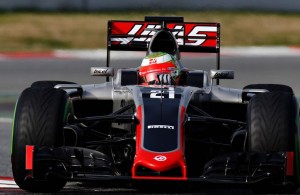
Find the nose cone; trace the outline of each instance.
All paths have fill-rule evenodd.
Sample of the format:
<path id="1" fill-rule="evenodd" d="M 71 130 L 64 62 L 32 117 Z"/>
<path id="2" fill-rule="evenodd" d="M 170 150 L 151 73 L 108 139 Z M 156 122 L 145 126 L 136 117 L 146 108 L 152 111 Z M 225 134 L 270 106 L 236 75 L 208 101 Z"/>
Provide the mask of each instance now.
<path id="1" fill-rule="evenodd" d="M 155 179 L 161 179 L 161 178 L 170 180 L 174 179 L 181 180 L 185 180 L 187 176 L 186 175 L 186 165 L 182 151 L 178 150 L 178 151 L 167 153 L 156 153 L 145 151 L 143 151 L 136 155 L 132 171 L 133 178 L 141 178 L 148 179 L 146 178 Z"/>
<path id="2" fill-rule="evenodd" d="M 185 108 L 179 106 L 179 100 L 174 102 L 170 103 L 174 105 L 175 110 L 168 112 L 170 114 L 165 114 L 157 112 L 156 114 L 149 114 L 148 112 L 152 112 L 156 109 L 161 110 L 170 110 L 173 106 L 167 105 L 168 109 L 163 109 L 164 106 L 148 107 L 144 100 L 144 105 L 137 108 L 137 117 L 140 122 L 137 127 L 136 142 L 136 154 L 132 170 L 132 177 L 135 179 L 154 179 L 177 180 L 187 180 L 186 170 L 186 166 L 184 154 L 184 134 L 183 121 L 185 112 Z M 159 124 L 155 125 L 151 125 L 152 123 L 159 121 L 166 125 Z M 161 114 L 163 114 L 165 120 L 162 121 Z M 152 101 L 149 105 L 153 105 Z M 175 123 L 171 121 L 175 119 Z M 151 119 L 147 120 L 149 116 Z"/>

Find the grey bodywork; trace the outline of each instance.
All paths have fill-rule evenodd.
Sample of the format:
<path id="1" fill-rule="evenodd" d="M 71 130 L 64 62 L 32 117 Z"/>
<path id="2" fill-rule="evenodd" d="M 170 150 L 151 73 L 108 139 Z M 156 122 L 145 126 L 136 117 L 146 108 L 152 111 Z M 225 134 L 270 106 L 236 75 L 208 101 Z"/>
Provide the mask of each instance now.
<path id="1" fill-rule="evenodd" d="M 127 101 L 131 101 L 135 100 L 136 104 L 139 104 L 140 100 L 136 97 L 138 93 L 138 85 L 122 86 L 117 82 L 111 81 L 113 82 L 107 82 L 99 84 L 82 85 L 83 93 L 82 98 L 91 99 L 108 100 L 119 101 L 123 100 Z M 243 103 L 242 97 L 243 89 L 237 89 L 224 87 L 217 85 L 213 85 L 210 80 L 206 85 L 200 88 L 196 87 L 184 86 L 170 86 L 173 87 L 180 88 L 184 89 L 184 95 L 191 97 L 184 100 L 187 101 L 191 98 L 196 98 L 197 94 L 201 94 L 205 96 L 207 101 L 229 103 L 236 103 L 238 104 Z M 209 73 L 205 72 L 206 77 L 205 79 L 206 81 Z M 158 86 L 150 86 L 154 88 L 160 88 L 159 84 Z M 252 91 L 247 90 L 248 94 Z M 187 106 L 187 103 L 183 104 L 183 105 Z M 258 91 L 261 92 L 266 92 L 264 91 Z M 120 109 L 116 108 L 114 109 Z"/>

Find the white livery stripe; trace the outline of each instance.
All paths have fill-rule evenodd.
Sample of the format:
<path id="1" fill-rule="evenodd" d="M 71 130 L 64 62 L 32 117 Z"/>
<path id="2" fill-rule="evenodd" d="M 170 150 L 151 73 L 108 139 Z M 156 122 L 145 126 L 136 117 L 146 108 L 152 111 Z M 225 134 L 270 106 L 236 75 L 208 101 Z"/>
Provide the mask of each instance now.
<path id="1" fill-rule="evenodd" d="M 159 56 L 151 56 L 151 55 L 143 59 L 141 66 L 147 66 L 153 64 L 159 64 L 171 61 L 173 60 L 170 55 L 166 54 L 163 54 Z"/>

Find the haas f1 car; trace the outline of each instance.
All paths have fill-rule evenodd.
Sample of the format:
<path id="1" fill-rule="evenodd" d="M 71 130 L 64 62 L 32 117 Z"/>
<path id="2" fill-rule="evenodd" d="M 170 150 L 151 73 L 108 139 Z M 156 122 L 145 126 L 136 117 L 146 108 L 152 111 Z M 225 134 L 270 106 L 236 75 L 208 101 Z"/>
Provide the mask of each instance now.
<path id="1" fill-rule="evenodd" d="M 16 182 L 22 189 L 34 192 L 53 192 L 61 190 L 68 181 L 99 181 L 103 180 L 150 181 L 205 182 L 211 183 L 254 184 L 261 183 L 273 186 L 299 185 L 299 112 L 298 104 L 292 89 L 288 86 L 275 84 L 250 84 L 241 89 L 220 87 L 219 79 L 234 79 L 234 71 L 220 69 L 220 23 L 208 23 L 184 22 L 183 17 L 145 17 L 144 21 L 108 21 L 107 56 L 107 67 L 91 67 L 91 75 L 106 77 L 106 82 L 99 84 L 82 85 L 65 81 L 37 81 L 22 92 L 16 104 L 14 116 L 11 158 L 13 175 Z M 141 66 L 137 68 L 118 69 L 114 76 L 114 69 L 109 66 L 110 54 L 112 50 L 131 51 L 146 51 L 146 56 Z M 180 63 L 180 52 L 209 53 L 216 53 L 216 68 L 209 72 L 201 70 L 190 70 Z"/>

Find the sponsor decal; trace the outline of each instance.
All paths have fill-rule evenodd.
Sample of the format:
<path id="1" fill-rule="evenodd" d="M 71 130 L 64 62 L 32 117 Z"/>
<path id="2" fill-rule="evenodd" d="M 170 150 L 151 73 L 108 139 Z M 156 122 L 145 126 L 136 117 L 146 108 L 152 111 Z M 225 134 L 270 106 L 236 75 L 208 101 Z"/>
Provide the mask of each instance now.
<path id="1" fill-rule="evenodd" d="M 92 76 L 113 76 L 114 74 L 114 70 L 113 68 L 99 67 L 91 67 L 91 72 L 90 72 Z"/>
<path id="2" fill-rule="evenodd" d="M 106 74 L 108 71 L 108 69 L 94 69 L 94 74 Z"/>
<path id="3" fill-rule="evenodd" d="M 161 52 L 164 55 L 158 54 L 150 54 L 150 55 L 145 57 L 142 62 L 141 66 L 146 66 L 156 64 L 162 64 L 171 63 L 171 65 L 173 65 L 172 63 L 175 63 L 172 57 L 169 55 L 165 53 Z"/>
<path id="4" fill-rule="evenodd" d="M 159 156 L 155 156 L 154 159 L 154 160 L 162 162 L 162 161 L 166 161 L 167 159 L 167 157 L 162 155 L 157 155 Z"/>
<path id="5" fill-rule="evenodd" d="M 215 77 L 227 77 L 229 74 L 229 72 L 217 72 L 215 75 Z"/>
<path id="6" fill-rule="evenodd" d="M 229 79 L 234 77 L 234 75 L 233 71 L 227 71 L 221 70 L 223 71 L 218 71 L 212 76 L 215 78 L 220 78 L 227 79 L 225 78 Z"/>
<path id="7" fill-rule="evenodd" d="M 146 128 L 151 129 L 174 129 L 174 126 L 168 125 L 148 125 L 148 127 Z"/>
<path id="8" fill-rule="evenodd" d="M 218 28 L 216 24 L 186 23 L 178 24 L 172 23 L 168 23 L 167 27 L 174 30 L 172 33 L 176 38 L 178 45 L 195 46 L 217 47 L 217 38 Z M 112 44 L 119 45 L 126 45 L 131 43 L 132 41 L 137 42 L 150 42 L 152 37 L 157 31 L 157 30 L 162 28 L 160 24 L 156 24 L 144 22 L 127 22 L 117 21 L 112 23 L 112 34 L 116 37 L 111 38 Z M 123 35 L 122 37 L 118 37 L 115 35 Z M 128 35 L 128 38 L 123 36 Z M 134 36 L 140 36 L 138 37 L 132 37 Z"/>
<path id="9" fill-rule="evenodd" d="M 217 32 L 217 27 L 205 26 L 195 26 L 188 35 L 189 36 L 196 37 L 192 39 L 188 39 L 189 42 L 184 45 L 197 46 L 202 45 L 206 40 L 205 36 L 206 38 L 207 34 L 203 32 Z"/>
<path id="10" fill-rule="evenodd" d="M 156 58 L 152 58 L 150 59 L 149 60 L 149 64 L 156 64 L 157 63 L 157 59 Z"/>

